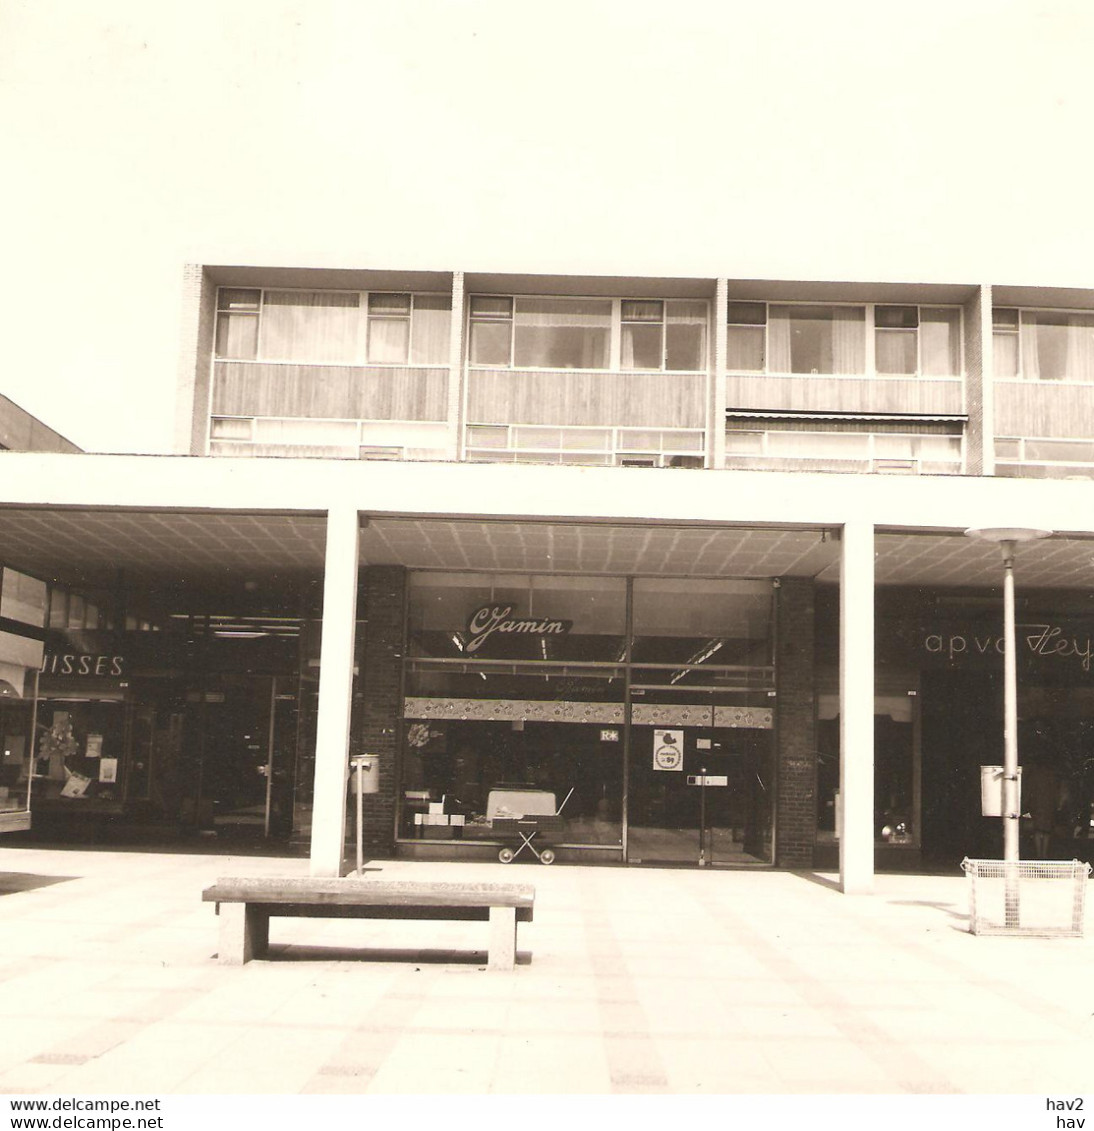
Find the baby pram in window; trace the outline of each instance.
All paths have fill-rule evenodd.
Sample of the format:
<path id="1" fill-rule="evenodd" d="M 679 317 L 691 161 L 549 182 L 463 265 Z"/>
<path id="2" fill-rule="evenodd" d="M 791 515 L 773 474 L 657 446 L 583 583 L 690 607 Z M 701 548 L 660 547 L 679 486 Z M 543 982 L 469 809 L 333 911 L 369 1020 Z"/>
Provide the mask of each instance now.
<path id="1" fill-rule="evenodd" d="M 501 785 L 489 791 L 487 803 L 487 816 L 498 839 L 507 839 L 512 841 L 499 851 L 498 858 L 504 864 L 512 863 L 526 848 L 543 864 L 548 865 L 555 861 L 555 851 L 547 845 L 539 849 L 532 842 L 542 834 L 541 844 L 561 829 L 563 822 L 561 811 L 573 792 L 572 787 L 562 803 L 556 807 L 556 797 L 553 792 L 526 786 Z"/>

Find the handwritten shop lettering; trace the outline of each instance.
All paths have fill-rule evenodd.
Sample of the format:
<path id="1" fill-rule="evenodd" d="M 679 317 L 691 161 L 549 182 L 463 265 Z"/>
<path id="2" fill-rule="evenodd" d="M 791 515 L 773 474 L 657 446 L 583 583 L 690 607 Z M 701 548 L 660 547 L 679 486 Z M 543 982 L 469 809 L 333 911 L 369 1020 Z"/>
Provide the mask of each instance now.
<path id="1" fill-rule="evenodd" d="M 485 606 L 472 613 L 467 625 L 468 640 L 464 647 L 466 653 L 476 652 L 494 634 L 525 634 L 535 636 L 565 636 L 572 627 L 572 621 L 543 618 L 536 619 L 512 617 L 512 605 L 501 606 Z"/>
<path id="2" fill-rule="evenodd" d="M 120 676 L 124 674 L 124 657 L 119 655 L 91 654 L 60 654 L 46 653 L 40 670 L 42 674 L 51 675 L 95 676 Z"/>
<path id="3" fill-rule="evenodd" d="M 1084 672 L 1090 672 L 1094 645 L 1091 637 L 1079 637 L 1066 634 L 1064 628 L 1051 624 L 1024 624 L 1017 627 L 1016 640 L 1019 652 L 1027 650 L 1030 655 L 1040 657 L 1052 657 L 1077 661 Z M 927 653 L 944 655 L 952 661 L 967 655 L 1003 654 L 1005 649 L 1004 636 L 989 634 L 984 636 L 963 633 L 951 634 L 936 633 L 927 635 L 924 642 Z"/>

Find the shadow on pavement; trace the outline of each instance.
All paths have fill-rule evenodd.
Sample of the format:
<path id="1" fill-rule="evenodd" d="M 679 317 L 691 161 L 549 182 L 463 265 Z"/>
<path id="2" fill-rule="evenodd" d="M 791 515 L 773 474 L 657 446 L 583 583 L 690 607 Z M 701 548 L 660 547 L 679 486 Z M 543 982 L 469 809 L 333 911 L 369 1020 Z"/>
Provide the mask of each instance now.
<path id="1" fill-rule="evenodd" d="M 0 873 L 0 896 L 33 890 L 58 883 L 70 881 L 79 878 L 74 876 L 54 876 L 39 875 L 28 873 Z"/>
<path id="2" fill-rule="evenodd" d="M 487 952 L 478 950 L 452 950 L 444 949 L 341 947 L 270 943 L 266 957 L 260 961 L 301 962 L 333 961 L 354 962 L 393 962 L 426 965 L 442 964 L 486 967 L 488 957 Z M 529 965 L 532 960 L 531 952 L 517 951 L 516 965 Z"/>

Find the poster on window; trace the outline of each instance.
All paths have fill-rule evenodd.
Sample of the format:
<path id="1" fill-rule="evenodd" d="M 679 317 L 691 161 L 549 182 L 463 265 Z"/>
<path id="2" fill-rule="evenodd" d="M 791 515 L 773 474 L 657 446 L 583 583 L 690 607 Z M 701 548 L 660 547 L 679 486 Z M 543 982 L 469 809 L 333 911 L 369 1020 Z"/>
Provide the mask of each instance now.
<path id="1" fill-rule="evenodd" d="M 102 754 L 103 736 L 100 734 L 88 734 L 86 741 L 85 756 L 88 758 L 99 758 Z"/>
<path id="2" fill-rule="evenodd" d="M 100 759 L 99 770 L 99 781 L 102 783 L 115 783 L 117 780 L 118 759 L 114 758 L 105 757 Z"/>
<path id="3" fill-rule="evenodd" d="M 654 729 L 653 750 L 653 770 L 672 771 L 683 771 L 684 730 Z"/>

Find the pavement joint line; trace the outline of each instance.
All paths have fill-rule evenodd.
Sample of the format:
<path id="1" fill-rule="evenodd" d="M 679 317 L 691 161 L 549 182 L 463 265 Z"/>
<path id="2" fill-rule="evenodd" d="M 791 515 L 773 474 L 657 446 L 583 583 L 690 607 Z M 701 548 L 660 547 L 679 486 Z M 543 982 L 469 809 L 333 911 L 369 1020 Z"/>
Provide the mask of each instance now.
<path id="1" fill-rule="evenodd" d="M 845 1015 L 849 1007 L 853 1011 L 858 1008 L 832 990 L 832 983 L 821 983 L 815 978 L 808 978 L 795 959 L 773 947 L 762 945 L 763 939 L 736 910 L 724 903 L 712 903 L 711 908 L 712 918 L 729 928 L 726 933 L 746 941 L 759 959 L 777 975 L 796 973 L 801 977 L 800 989 L 807 1006 L 816 1010 L 874 1061 L 898 1084 L 899 1090 L 906 1091 L 911 1081 L 929 1081 L 928 1091 L 948 1093 L 961 1090 L 946 1075 L 939 1073 L 910 1050 L 898 1048 L 886 1031 L 855 1013 L 853 1021 Z M 781 1077 L 787 1074 L 777 1063 L 774 1068 Z"/>
<path id="2" fill-rule="evenodd" d="M 597 977 L 597 1003 L 601 1019 L 601 1035 L 608 1067 L 609 1081 L 613 1093 L 648 1088 L 662 1091 L 668 1088 L 668 1074 L 650 1030 L 648 1018 L 638 998 L 614 925 L 604 909 L 602 901 L 594 901 L 594 894 L 584 887 L 583 894 L 585 932 L 591 949 L 594 973 Z M 621 1010 L 628 1016 L 629 1026 L 624 1032 L 611 1025 L 612 1016 Z M 604 985 L 611 982 L 610 990 Z"/>

